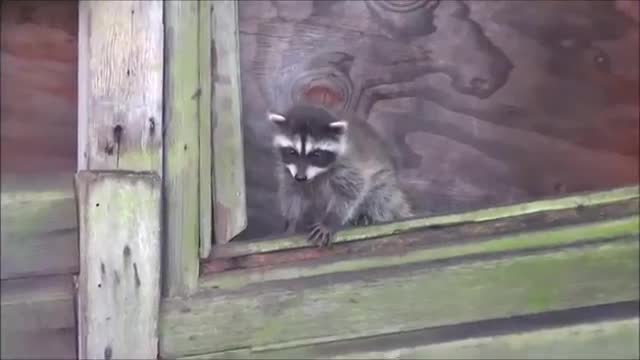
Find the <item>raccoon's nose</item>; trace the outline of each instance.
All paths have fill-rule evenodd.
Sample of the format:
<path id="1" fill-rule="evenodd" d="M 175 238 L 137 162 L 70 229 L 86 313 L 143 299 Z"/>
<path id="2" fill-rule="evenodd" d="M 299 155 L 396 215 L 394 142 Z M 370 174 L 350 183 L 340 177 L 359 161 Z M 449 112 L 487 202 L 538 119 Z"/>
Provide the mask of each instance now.
<path id="1" fill-rule="evenodd" d="M 299 181 L 303 182 L 301 181 L 305 181 L 307 180 L 307 176 L 304 174 L 298 173 L 294 176 L 295 180 Z"/>

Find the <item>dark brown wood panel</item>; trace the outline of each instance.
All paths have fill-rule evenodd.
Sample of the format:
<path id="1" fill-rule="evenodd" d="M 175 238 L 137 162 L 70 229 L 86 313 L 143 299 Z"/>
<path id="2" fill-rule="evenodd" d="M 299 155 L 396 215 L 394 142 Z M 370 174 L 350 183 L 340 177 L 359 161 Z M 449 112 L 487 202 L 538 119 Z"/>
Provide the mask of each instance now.
<path id="1" fill-rule="evenodd" d="M 281 110 L 302 97 L 359 113 L 389 141 L 400 164 L 402 184 L 418 213 L 429 214 L 466 210 L 575 192 L 604 189 L 638 182 L 639 110 L 639 30 L 636 3 L 625 1 L 520 1 L 356 0 L 274 1 L 241 1 L 239 10 L 247 195 L 249 226 L 241 238 L 262 237 L 282 231 L 282 220 L 273 210 L 275 194 L 274 160 L 270 152 L 270 127 L 264 116 L 266 109 Z"/>
<path id="2" fill-rule="evenodd" d="M 1 11 L 0 59 L 1 125 L 1 173 L 41 173 L 51 171 L 75 171 L 76 165 L 77 89 L 77 1 L 3 1 Z"/>

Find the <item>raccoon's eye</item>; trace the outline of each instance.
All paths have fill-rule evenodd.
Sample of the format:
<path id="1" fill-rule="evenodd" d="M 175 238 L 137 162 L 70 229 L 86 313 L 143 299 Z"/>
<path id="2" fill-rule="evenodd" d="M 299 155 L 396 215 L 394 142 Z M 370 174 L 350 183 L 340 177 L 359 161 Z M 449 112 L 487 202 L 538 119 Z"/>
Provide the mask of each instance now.
<path id="1" fill-rule="evenodd" d="M 295 149 L 291 148 L 286 148 L 285 150 L 288 155 L 296 155 L 297 153 L 297 151 Z"/>
<path id="2" fill-rule="evenodd" d="M 313 158 L 317 158 L 320 157 L 321 154 L 320 151 L 314 150 L 316 151 L 313 151 L 308 155 Z"/>

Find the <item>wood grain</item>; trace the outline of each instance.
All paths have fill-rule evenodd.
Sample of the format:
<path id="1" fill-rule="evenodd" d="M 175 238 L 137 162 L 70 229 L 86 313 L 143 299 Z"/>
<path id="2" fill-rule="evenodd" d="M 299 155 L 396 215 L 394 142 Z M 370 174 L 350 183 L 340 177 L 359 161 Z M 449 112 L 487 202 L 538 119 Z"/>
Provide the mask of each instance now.
<path id="1" fill-rule="evenodd" d="M 164 35 L 162 1 L 108 1 L 104 2 L 80 2 L 78 85 L 78 169 L 108 170 L 117 169 L 137 171 L 162 171 L 163 89 L 163 59 Z"/>
<path id="2" fill-rule="evenodd" d="M 576 358 L 585 359 L 634 359 L 639 356 L 638 343 L 638 317 L 629 319 L 602 321 L 594 323 L 538 329 L 523 332 L 502 334 L 494 336 L 482 336 L 460 340 L 446 341 L 428 344 L 407 344 L 414 334 L 373 338 L 388 345 L 374 352 L 370 347 L 381 347 L 365 341 L 349 341 L 339 344 L 329 344 L 259 352 L 253 352 L 249 350 L 240 350 L 183 357 L 182 359 L 271 359 L 294 358 L 312 358 L 321 357 L 327 359 L 370 359 L 374 358 L 395 359 L 486 359 L 508 359 L 531 358 L 558 359 Z"/>
<path id="3" fill-rule="evenodd" d="M 638 299 L 638 236 L 629 239 L 552 251 L 533 252 L 514 256 L 445 262 L 430 266 L 426 264 L 343 273 L 260 284 L 237 290 L 208 290 L 187 299 L 168 299 L 163 307 L 161 317 L 160 356 L 175 357 L 235 349 L 249 349 L 253 351 L 300 346 L 460 323 Z M 224 328 L 209 324 L 225 324 Z M 456 289 L 456 296 L 451 296 L 452 289 Z"/>
<path id="4" fill-rule="evenodd" d="M 472 224 L 432 230 L 425 230 L 403 235 L 372 239 L 365 241 L 334 246 L 330 249 L 305 249 L 253 255 L 205 264 L 209 274 L 202 277 L 201 288 L 237 288 L 269 281 L 323 275 L 348 271 L 362 270 L 416 263 L 427 261 L 436 262 L 458 257 L 475 257 L 498 253 L 505 253 L 592 242 L 632 234 L 640 227 L 637 213 L 638 201 L 633 201 L 613 207 L 602 207 L 592 212 L 588 211 L 573 215 L 570 211 L 563 214 L 551 213 L 545 218 L 531 216 L 479 224 Z M 601 217 L 613 219 L 608 221 L 600 221 Z M 548 228 L 553 226 L 552 230 L 535 230 Z"/>
<path id="5" fill-rule="evenodd" d="M 215 65 L 212 70 L 214 92 L 213 109 L 213 143 L 214 191 L 214 206 L 213 210 L 214 222 L 215 243 L 222 244 L 229 242 L 232 238 L 240 233 L 247 225 L 245 185 L 245 172 L 242 125 L 241 120 L 242 113 L 241 109 L 242 99 L 240 90 L 241 72 L 239 56 L 238 11 L 239 2 L 231 0 L 218 0 L 213 2 L 212 37 L 211 51 L 215 61 Z"/>
<path id="6" fill-rule="evenodd" d="M 164 137 L 165 146 L 164 155 L 164 187 L 163 191 L 165 199 L 165 237 L 163 292 L 171 296 L 182 293 L 187 294 L 195 289 L 199 272 L 198 261 L 200 234 L 199 222 L 200 218 L 199 172 L 201 168 L 199 153 L 201 149 L 198 134 L 201 125 L 199 121 L 199 101 L 201 97 L 198 49 L 199 30 L 199 2 L 164 2 L 166 42 L 164 107 L 166 133 Z"/>
<path id="7" fill-rule="evenodd" d="M 429 227 L 453 226 L 468 223 L 480 223 L 492 220 L 502 219 L 547 211 L 566 209 L 573 209 L 612 203 L 623 200 L 636 199 L 640 196 L 640 186 L 631 186 L 607 191 L 578 194 L 570 196 L 549 198 L 531 202 L 450 214 L 428 217 L 419 217 L 391 223 L 352 228 L 340 231 L 336 235 L 335 243 L 349 242 L 385 236 L 396 235 Z M 287 238 L 270 239 L 270 241 L 256 241 L 238 242 L 214 247 L 212 258 L 227 258 L 259 253 L 264 253 L 299 248 L 307 248 L 312 246 L 301 235 Z"/>
<path id="8" fill-rule="evenodd" d="M 244 135 L 249 226 L 239 239 L 263 238 L 281 233 L 283 219 L 270 208 L 276 202 L 275 159 L 270 150 L 270 129 L 263 116 L 266 109 L 280 110 L 303 97 L 340 99 L 337 105 L 361 113 L 388 141 L 399 164 L 401 183 L 417 212 L 425 215 L 460 211 L 534 200 L 542 197 L 603 189 L 639 183 L 639 55 L 635 49 L 640 35 L 639 25 L 620 2 L 566 1 L 531 4 L 525 1 L 415 1 L 404 4 L 391 1 L 315 1 L 244 1 L 239 3 Z M 313 83 L 323 83 L 323 89 L 333 89 L 331 97 Z"/>
<path id="9" fill-rule="evenodd" d="M 76 333 L 75 328 L 76 322 L 74 306 L 74 290 L 73 281 L 70 275 L 64 276 L 45 276 L 21 279 L 3 280 L 0 283 L 1 290 L 0 305 L 2 315 L 0 319 L 1 329 L 1 337 L 0 356 L 4 359 L 76 359 Z"/>
<path id="10" fill-rule="evenodd" d="M 111 172 L 97 172 L 81 171 L 76 177 L 78 191 L 81 271 L 79 278 L 78 302 L 79 306 L 79 358 L 155 358 L 157 354 L 158 313 L 160 300 L 161 226 L 161 181 L 159 176 L 153 173 Z"/>
<path id="11" fill-rule="evenodd" d="M 208 258 L 213 240 L 213 197 L 212 128 L 212 118 L 213 84 L 212 73 L 215 59 L 212 55 L 212 38 L 213 2 L 207 0 L 199 2 L 198 17 L 199 30 L 198 34 L 199 74 L 200 91 L 199 102 L 199 129 L 198 133 L 199 139 L 199 203 L 200 231 L 199 252 L 200 258 Z"/>
<path id="12" fill-rule="evenodd" d="M 1 257 L 0 276 L 3 279 L 40 275 L 69 274 L 78 272 L 78 247 L 76 205 L 73 187 L 73 176 L 65 172 L 57 174 L 17 175 L 3 174 L 2 179 L 0 230 Z"/>
<path id="13" fill-rule="evenodd" d="M 1 4 L 0 59 L 0 111 L 2 120 L 0 124 L 0 168 L 3 174 L 38 174 L 67 171 L 71 173 L 76 170 L 76 155 L 77 41 L 77 3 L 69 1 L 59 2 L 33 1 L 6 1 Z"/>

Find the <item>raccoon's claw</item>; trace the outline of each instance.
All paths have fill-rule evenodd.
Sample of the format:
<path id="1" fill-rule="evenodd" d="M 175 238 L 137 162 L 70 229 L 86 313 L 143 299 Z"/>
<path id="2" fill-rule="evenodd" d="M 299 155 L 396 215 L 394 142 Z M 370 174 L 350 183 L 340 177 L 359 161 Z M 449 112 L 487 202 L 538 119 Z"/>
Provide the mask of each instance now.
<path id="1" fill-rule="evenodd" d="M 318 223 L 311 226 L 311 229 L 307 239 L 311 243 L 319 247 L 325 247 L 330 245 L 333 239 L 333 232 L 329 228 L 322 224 Z"/>

